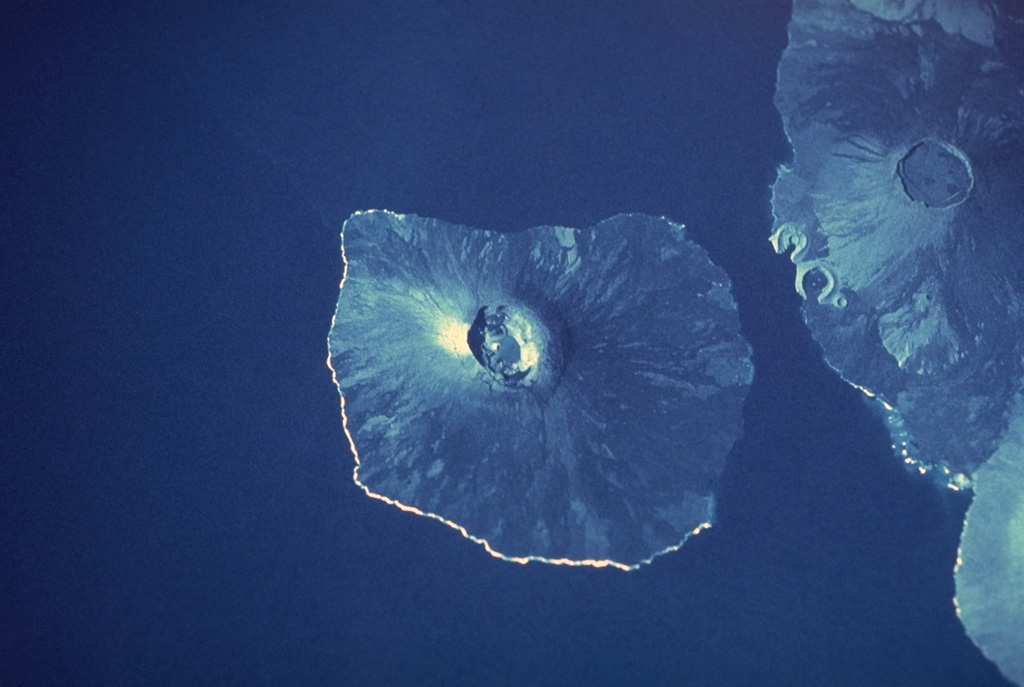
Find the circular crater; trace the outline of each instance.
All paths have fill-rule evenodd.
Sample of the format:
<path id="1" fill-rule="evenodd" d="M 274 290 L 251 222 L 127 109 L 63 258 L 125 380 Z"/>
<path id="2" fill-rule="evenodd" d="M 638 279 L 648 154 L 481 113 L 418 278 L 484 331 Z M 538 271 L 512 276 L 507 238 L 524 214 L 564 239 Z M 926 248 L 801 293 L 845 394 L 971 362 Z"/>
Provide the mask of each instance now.
<path id="1" fill-rule="evenodd" d="M 803 277 L 802 284 L 806 294 L 806 298 L 817 301 L 827 295 L 832 289 L 834 284 L 820 267 L 814 267 L 806 272 Z"/>
<path id="2" fill-rule="evenodd" d="M 506 386 L 523 386 L 531 383 L 535 369 L 541 361 L 545 346 L 544 337 L 529 315 L 517 309 L 504 305 L 500 305 L 492 309 L 486 306 L 480 308 L 467 334 L 467 343 L 476 361 L 497 380 Z"/>
<path id="3" fill-rule="evenodd" d="M 969 160 L 965 154 L 953 145 L 940 140 L 924 140 L 912 146 L 896 166 L 906 196 L 931 208 L 949 208 L 965 201 L 973 187 L 974 179 Z"/>

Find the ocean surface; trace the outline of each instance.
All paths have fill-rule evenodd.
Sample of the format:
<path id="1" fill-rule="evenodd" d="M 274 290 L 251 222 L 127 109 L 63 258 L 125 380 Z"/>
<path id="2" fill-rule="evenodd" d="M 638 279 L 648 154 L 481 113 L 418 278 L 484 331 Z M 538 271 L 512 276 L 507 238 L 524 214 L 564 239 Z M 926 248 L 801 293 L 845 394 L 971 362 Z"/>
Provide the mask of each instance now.
<path id="1" fill-rule="evenodd" d="M 145 9 L 114 1 L 69 8 L 57 3 L 10 2 L 0 8 L 0 160 L 3 440 L 0 462 L 0 687 L 67 685 L 1006 685 L 965 635 L 954 613 L 952 568 L 968 498 L 907 472 L 893 455 L 883 422 L 824 363 L 801 318 L 789 261 L 771 251 L 769 188 L 790 152 L 772 97 L 790 6 L 777 0 L 451 3 L 383 2 L 196 4 L 173 2 Z M 716 525 L 636 573 L 497 561 L 449 528 L 368 499 L 351 482 L 352 464 L 326 359 L 326 340 L 341 275 L 339 231 L 346 216 L 367 208 L 384 208 L 502 232 L 549 224 L 584 228 L 620 212 L 642 212 L 679 221 L 729 274 L 757 371 L 744 413 L 745 434 L 731 454 L 718 490 Z"/>

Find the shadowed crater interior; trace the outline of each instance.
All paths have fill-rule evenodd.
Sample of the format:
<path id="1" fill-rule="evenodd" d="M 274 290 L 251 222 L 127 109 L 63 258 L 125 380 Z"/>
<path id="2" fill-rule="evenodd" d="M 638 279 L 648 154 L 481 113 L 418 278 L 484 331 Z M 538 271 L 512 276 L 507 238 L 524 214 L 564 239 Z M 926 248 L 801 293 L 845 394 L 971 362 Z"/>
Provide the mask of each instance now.
<path id="1" fill-rule="evenodd" d="M 915 144 L 899 162 L 896 168 L 905 192 L 911 199 L 922 203 L 928 207 L 945 208 L 960 204 L 967 198 L 973 186 L 973 177 L 967 157 L 955 147 L 947 143 L 934 140 L 927 140 Z"/>

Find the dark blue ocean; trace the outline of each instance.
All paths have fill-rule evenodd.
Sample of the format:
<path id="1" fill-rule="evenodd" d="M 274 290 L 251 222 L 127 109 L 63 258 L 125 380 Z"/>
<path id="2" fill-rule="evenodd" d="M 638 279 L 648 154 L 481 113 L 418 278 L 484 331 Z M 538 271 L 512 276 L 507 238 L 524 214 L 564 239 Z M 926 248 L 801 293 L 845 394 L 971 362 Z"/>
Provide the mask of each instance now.
<path id="1" fill-rule="evenodd" d="M 494 3 L 374 2 L 168 4 L 14 2 L 0 8 L 0 221 L 2 228 L 2 448 L 0 462 L 0 687 L 167 685 L 999 685 L 1001 677 L 967 639 L 954 614 L 952 569 L 967 499 L 908 473 L 892 454 L 882 421 L 827 368 L 801 320 L 791 264 L 771 251 L 770 184 L 790 153 L 772 97 L 790 7 L 779 0 Z M 513 230 L 540 225 L 588 226 L 620 212 L 645 212 L 679 221 L 731 276 L 745 335 L 753 346 L 756 375 L 745 411 L 745 436 L 733 450 L 718 491 L 718 523 L 682 548 L 633 573 L 497 561 L 447 527 L 367 499 L 352 483 L 350 457 L 326 360 L 326 340 L 341 274 L 338 233 L 349 213 L 383 207 L 487 229 Z"/>

